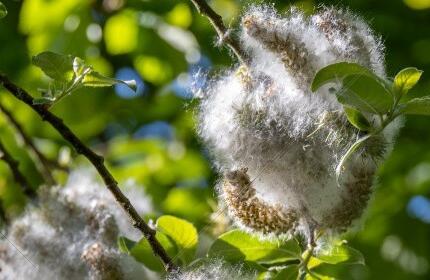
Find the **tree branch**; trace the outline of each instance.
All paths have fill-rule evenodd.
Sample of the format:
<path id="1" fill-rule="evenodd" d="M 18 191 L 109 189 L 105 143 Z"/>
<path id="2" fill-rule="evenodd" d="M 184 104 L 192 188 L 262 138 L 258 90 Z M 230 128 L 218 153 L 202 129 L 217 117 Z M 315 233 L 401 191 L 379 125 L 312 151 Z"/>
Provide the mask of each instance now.
<path id="1" fill-rule="evenodd" d="M 48 159 L 41 153 L 32 140 L 25 132 L 23 128 L 8 109 L 6 109 L 4 105 L 0 103 L 0 111 L 5 115 L 7 119 L 12 125 L 14 127 L 18 134 L 22 139 L 25 144 L 32 152 L 37 161 L 36 165 L 43 176 L 46 182 L 51 185 L 55 185 L 55 180 L 52 176 L 50 168 L 54 163 Z"/>
<path id="2" fill-rule="evenodd" d="M 6 212 L 3 201 L 1 199 L 0 201 L 0 220 L 2 221 L 3 225 L 3 226 L 7 226 L 9 224 L 9 220 L 7 215 Z"/>
<path id="3" fill-rule="evenodd" d="M 33 190 L 23 174 L 20 172 L 19 167 L 19 162 L 14 159 L 8 151 L 7 151 L 2 142 L 0 142 L 0 151 L 1 155 L 0 158 L 7 164 L 11 171 L 15 181 L 20 185 L 25 195 L 27 195 L 30 199 L 34 199 L 36 197 L 36 193 L 35 190 Z"/>
<path id="4" fill-rule="evenodd" d="M 223 22 L 222 17 L 218 14 L 207 4 L 206 0 L 190 0 L 194 5 L 199 13 L 207 18 L 210 22 L 216 31 L 219 37 L 220 41 L 224 43 L 231 49 L 238 59 L 242 64 L 247 65 L 248 61 L 247 56 L 245 52 L 240 46 L 239 42 L 232 37 L 230 35 L 228 31 Z"/>
<path id="5" fill-rule="evenodd" d="M 178 267 L 174 264 L 162 246 L 155 237 L 156 231 L 149 227 L 141 217 L 125 195 L 121 191 L 118 186 L 118 184 L 104 164 L 104 158 L 94 152 L 88 147 L 64 124 L 62 119 L 59 118 L 49 111 L 47 110 L 46 106 L 33 103 L 33 98 L 23 89 L 14 84 L 5 76 L 0 73 L 0 83 L 2 83 L 4 87 L 18 99 L 25 103 L 35 111 L 43 120 L 47 122 L 61 134 L 64 139 L 68 141 L 78 154 L 82 155 L 88 159 L 96 169 L 107 187 L 120 205 L 129 216 L 133 222 L 133 226 L 141 231 L 144 236 L 148 241 L 155 255 L 159 257 L 163 263 L 167 271 L 177 271 Z"/>

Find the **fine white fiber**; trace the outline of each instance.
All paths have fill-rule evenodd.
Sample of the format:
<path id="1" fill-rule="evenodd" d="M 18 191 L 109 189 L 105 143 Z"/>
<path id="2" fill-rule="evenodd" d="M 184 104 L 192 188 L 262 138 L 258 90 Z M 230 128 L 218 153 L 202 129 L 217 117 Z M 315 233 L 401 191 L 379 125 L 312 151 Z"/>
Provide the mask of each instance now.
<path id="1" fill-rule="evenodd" d="M 322 229 L 332 232 L 341 232 L 349 228 L 353 221 L 360 217 L 372 192 L 375 172 L 381 159 L 385 157 L 393 142 L 400 125 L 398 121 L 386 129 L 382 135 L 373 139 L 348 160 L 338 183 L 335 168 L 349 147 L 362 135 L 347 120 L 342 106 L 329 88 L 340 88 L 340 83 L 323 87 L 314 94 L 310 89 L 312 80 L 318 70 L 330 64 L 344 61 L 357 63 L 372 70 L 378 76 L 385 78 L 383 47 L 381 41 L 363 20 L 348 11 L 331 7 L 322 8 L 312 16 L 306 16 L 299 10 L 294 8 L 284 15 L 279 15 L 272 6 L 253 6 L 243 14 L 241 21 L 240 43 L 250 59 L 248 66 L 235 66 L 214 78 L 208 80 L 205 87 L 197 90 L 200 106 L 198 114 L 199 132 L 214 160 L 215 166 L 224 177 L 219 184 L 220 199 L 228 206 L 230 215 L 240 227 L 249 231 L 270 235 L 289 234 L 298 232 L 308 236 L 316 229 Z M 365 115 L 377 125 L 379 119 Z"/>
<path id="2" fill-rule="evenodd" d="M 132 228 L 130 220 L 107 189 L 96 180 L 94 173 L 82 168 L 70 174 L 67 184 L 63 187 L 59 186 L 43 189 L 39 194 L 39 201 L 37 206 L 29 206 L 23 215 L 15 220 L 7 230 L 7 237 L 0 241 L 0 279 L 7 279 L 111 279 L 141 279 L 147 275 L 147 270 L 130 256 L 122 253 L 118 250 L 117 241 L 118 236 L 125 236 L 131 239 L 138 240 L 141 235 Z M 129 184 L 123 190 L 142 215 L 152 209 L 151 203 L 139 186 Z"/>

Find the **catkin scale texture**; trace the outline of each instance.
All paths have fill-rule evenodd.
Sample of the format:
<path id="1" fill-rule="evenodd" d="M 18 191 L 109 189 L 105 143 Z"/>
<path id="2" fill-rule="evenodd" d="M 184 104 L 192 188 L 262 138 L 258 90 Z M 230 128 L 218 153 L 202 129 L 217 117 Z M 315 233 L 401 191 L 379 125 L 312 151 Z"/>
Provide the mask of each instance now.
<path id="1" fill-rule="evenodd" d="M 236 67 L 209 81 L 207 88 L 202 92 L 199 114 L 199 133 L 214 158 L 214 163 L 224 178 L 219 183 L 220 198 L 227 206 L 231 216 L 241 228 L 269 235 L 300 232 L 308 236 L 313 229 L 323 229 L 338 232 L 346 230 L 352 222 L 361 216 L 371 195 L 374 176 L 379 160 L 387 154 L 399 126 L 398 122 L 388 127 L 382 135 L 360 150 L 346 163 L 338 183 L 334 170 L 347 149 L 360 137 L 360 132 L 347 122 L 342 106 L 331 92 L 331 88 L 339 89 L 340 82 L 322 88 L 316 93 L 310 92 L 310 85 L 314 76 L 319 69 L 330 64 L 343 61 L 354 62 L 369 68 L 380 77 L 385 78 L 382 43 L 365 23 L 348 11 L 322 7 L 314 16 L 306 16 L 294 9 L 281 18 L 272 7 L 264 6 L 250 8 L 241 18 L 241 43 L 250 58 L 249 66 Z M 372 122 L 377 123 L 378 119 L 367 116 Z"/>

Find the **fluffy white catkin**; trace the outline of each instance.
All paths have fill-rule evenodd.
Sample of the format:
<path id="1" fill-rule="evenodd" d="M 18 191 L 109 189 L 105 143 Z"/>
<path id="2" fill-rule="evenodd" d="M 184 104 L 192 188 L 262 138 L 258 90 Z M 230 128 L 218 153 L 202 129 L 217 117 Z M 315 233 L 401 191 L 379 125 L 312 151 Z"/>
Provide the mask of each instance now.
<path id="1" fill-rule="evenodd" d="M 340 159 L 359 136 L 359 131 L 349 124 L 341 106 L 327 86 L 314 93 L 310 91 L 311 81 L 318 70 L 332 63 L 345 61 L 358 63 L 373 70 L 379 76 L 385 78 L 382 42 L 362 20 L 348 11 L 334 8 L 322 8 L 314 16 L 306 16 L 295 8 L 282 17 L 272 7 L 264 6 L 250 8 L 241 18 L 241 43 L 251 60 L 248 67 L 235 67 L 210 81 L 205 89 L 200 89 L 199 133 L 212 155 L 216 166 L 224 176 L 219 188 L 221 200 L 227 205 L 230 215 L 240 227 L 250 231 L 271 235 L 301 233 L 309 236 L 311 231 L 318 229 L 339 232 L 346 230 L 352 222 L 361 216 L 370 196 L 378 161 L 385 156 L 399 127 L 398 123 L 390 125 L 381 137 L 376 138 L 355 154 L 346 164 L 338 185 L 336 180 L 335 169 Z M 333 83 L 331 87 L 338 88 L 339 84 Z"/>
<path id="2" fill-rule="evenodd" d="M 140 235 L 132 227 L 127 216 L 117 204 L 107 189 L 96 181 L 93 174 L 85 169 L 72 172 L 65 187 L 54 187 L 44 190 L 40 195 L 40 201 L 38 206 L 28 208 L 22 217 L 15 220 L 8 229 L 7 239 L 3 238 L 0 243 L 0 279 L 59 279 L 142 279 L 147 274 L 142 265 L 129 256 L 119 252 L 117 248 L 117 239 L 120 234 L 136 241 Z M 124 190 L 141 214 L 150 211 L 151 203 L 139 187 L 129 184 Z"/>

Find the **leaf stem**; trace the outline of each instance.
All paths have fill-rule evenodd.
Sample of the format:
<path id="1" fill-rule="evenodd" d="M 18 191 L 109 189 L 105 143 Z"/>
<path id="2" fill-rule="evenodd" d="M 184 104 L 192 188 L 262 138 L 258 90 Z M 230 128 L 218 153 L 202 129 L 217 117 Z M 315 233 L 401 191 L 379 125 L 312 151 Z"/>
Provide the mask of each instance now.
<path id="1" fill-rule="evenodd" d="M 217 33 L 221 43 L 225 43 L 233 52 L 238 59 L 241 64 L 246 65 L 248 64 L 248 61 L 246 53 L 241 47 L 238 41 L 233 38 L 229 33 L 223 22 L 222 17 L 218 14 L 209 6 L 205 0 L 190 0 L 194 5 L 199 13 L 207 18 Z"/>
<path id="2" fill-rule="evenodd" d="M 13 83 L 5 76 L 0 73 L 0 84 L 19 100 L 25 103 L 45 121 L 49 123 L 64 139 L 70 143 L 78 154 L 82 155 L 88 159 L 95 168 L 103 180 L 106 186 L 119 204 L 133 221 L 133 226 L 142 232 L 143 236 L 147 239 L 155 255 L 159 257 L 164 265 L 165 270 L 171 272 L 180 270 L 173 262 L 155 236 L 156 231 L 149 227 L 147 223 L 142 218 L 126 196 L 122 192 L 118 186 L 118 184 L 112 175 L 106 167 L 104 163 L 104 158 L 96 153 L 87 146 L 64 124 L 63 120 L 47 110 L 46 106 L 42 104 L 34 104 L 34 99 L 23 89 Z"/>
<path id="3" fill-rule="evenodd" d="M 315 245 L 309 244 L 308 247 L 308 249 L 302 254 L 306 257 L 302 258 L 300 265 L 298 266 L 303 269 L 307 274 L 311 275 L 316 279 L 320 279 L 320 277 L 319 277 L 312 272 L 308 267 L 309 262 L 313 254 L 315 247 Z M 300 278 L 300 275 L 299 276 Z"/>

